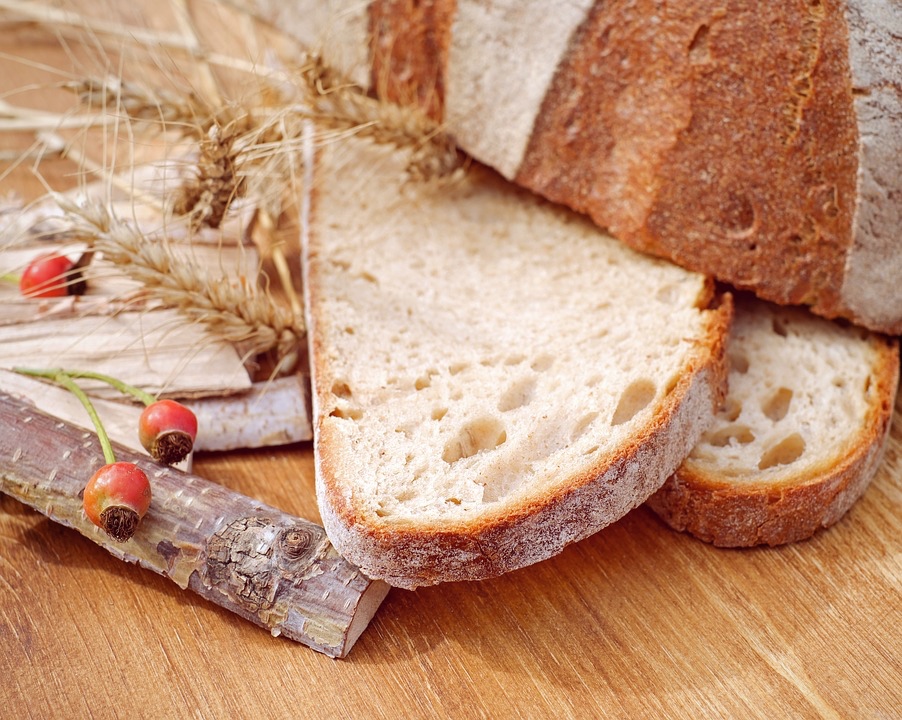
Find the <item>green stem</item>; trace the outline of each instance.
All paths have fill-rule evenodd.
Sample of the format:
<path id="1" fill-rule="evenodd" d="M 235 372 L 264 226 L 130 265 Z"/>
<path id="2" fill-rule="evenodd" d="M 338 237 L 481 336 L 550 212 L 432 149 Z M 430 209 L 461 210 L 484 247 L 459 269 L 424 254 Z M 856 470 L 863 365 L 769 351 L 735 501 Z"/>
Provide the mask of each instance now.
<path id="1" fill-rule="evenodd" d="M 94 426 L 107 464 L 114 464 L 116 460 L 110 439 L 94 406 L 84 391 L 75 383 L 70 375 L 58 369 L 44 370 L 21 368 L 12 369 L 21 374 L 50 379 L 73 393 L 84 407 Z"/>
<path id="2" fill-rule="evenodd" d="M 94 379 L 108 384 L 124 394 L 133 396 L 144 404 L 149 405 L 156 401 L 155 397 L 135 386 L 131 385 L 105 374 L 89 371 L 73 371 L 56 368 L 52 369 L 13 368 L 13 370 L 21 374 L 47 378 L 54 380 L 56 375 L 64 374 L 71 378 Z"/>
<path id="3" fill-rule="evenodd" d="M 0 281 L 10 283 L 14 283 L 18 284 L 20 281 L 20 276 L 13 273 L 5 273 L 0 276 Z"/>

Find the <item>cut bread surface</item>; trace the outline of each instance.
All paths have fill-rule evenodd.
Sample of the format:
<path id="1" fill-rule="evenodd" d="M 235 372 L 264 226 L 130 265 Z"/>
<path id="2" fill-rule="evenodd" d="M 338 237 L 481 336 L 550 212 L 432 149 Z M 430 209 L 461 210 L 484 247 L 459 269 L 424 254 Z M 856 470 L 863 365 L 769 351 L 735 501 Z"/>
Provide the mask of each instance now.
<path id="1" fill-rule="evenodd" d="M 745 297 L 738 299 L 728 352 L 730 363 L 729 390 L 722 410 L 685 462 L 648 504 L 671 526 L 722 546 L 774 545 L 803 539 L 836 522 L 861 495 L 879 466 L 890 425 L 899 371 L 897 342 L 862 329 L 817 318 L 802 309 L 783 308 Z"/>
<path id="2" fill-rule="evenodd" d="M 324 524 L 338 550 L 370 575 L 404 587 L 491 576 L 549 557 L 573 541 L 597 531 L 645 500 L 675 470 L 710 422 L 724 391 L 725 369 L 723 343 L 732 310 L 730 300 L 716 297 L 707 278 L 638 254 L 610 239 L 577 215 L 548 204 L 476 166 L 461 183 L 428 185 L 404 182 L 404 155 L 358 139 L 325 149 L 317 164 L 313 216 L 304 259 L 313 380 L 318 499 Z"/>

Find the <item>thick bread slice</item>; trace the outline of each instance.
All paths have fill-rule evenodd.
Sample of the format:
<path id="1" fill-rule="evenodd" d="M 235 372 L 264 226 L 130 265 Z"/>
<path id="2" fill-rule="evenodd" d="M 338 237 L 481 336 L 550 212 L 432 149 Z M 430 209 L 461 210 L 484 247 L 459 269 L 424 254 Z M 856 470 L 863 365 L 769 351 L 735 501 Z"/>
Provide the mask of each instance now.
<path id="1" fill-rule="evenodd" d="M 515 0 L 327 0 L 295 0 L 266 9 L 287 29 L 302 27 L 326 53 L 347 71 L 390 99 L 412 99 L 443 120 L 462 148 L 508 178 L 588 215 L 620 240 L 781 304 L 808 304 L 820 315 L 846 318 L 873 329 L 902 335 L 902 245 L 896 241 L 902 217 L 902 139 L 902 4 L 895 0 L 787 0 L 765 3 L 688 0 L 675 4 L 644 0 L 573 0 L 553 5 Z M 334 18 L 330 26 L 308 31 L 313 17 Z"/>
<path id="2" fill-rule="evenodd" d="M 313 382 L 317 493 L 323 524 L 336 548 L 371 577 L 406 587 L 493 576 L 552 556 L 574 541 L 590 535 L 645 501 L 681 463 L 711 421 L 725 390 L 725 339 L 732 312 L 731 297 L 716 297 L 709 279 L 635 252 L 611 240 L 583 218 L 510 185 L 489 171 L 475 166 L 460 183 L 430 186 L 404 182 L 405 155 L 356 138 L 323 150 L 315 175 L 312 222 L 303 253 Z"/>
<path id="3" fill-rule="evenodd" d="M 899 371 L 899 355 L 897 341 L 815 317 L 802 310 L 782 308 L 747 298 L 739 298 L 728 350 L 731 366 L 727 399 L 715 422 L 684 464 L 647 503 L 670 525 L 720 546 L 775 545 L 804 539 L 838 521 L 865 490 L 880 464 L 890 427 Z"/>

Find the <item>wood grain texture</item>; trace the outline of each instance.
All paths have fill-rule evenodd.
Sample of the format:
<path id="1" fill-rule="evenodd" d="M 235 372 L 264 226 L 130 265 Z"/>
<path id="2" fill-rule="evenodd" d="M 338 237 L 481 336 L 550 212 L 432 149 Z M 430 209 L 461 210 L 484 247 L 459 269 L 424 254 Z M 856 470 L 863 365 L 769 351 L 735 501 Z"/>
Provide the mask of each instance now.
<path id="1" fill-rule="evenodd" d="M 902 517 L 902 470 L 899 451 L 902 429 L 897 425 L 885 465 L 860 501 L 838 525 L 806 542 L 778 549 L 720 550 L 669 530 L 644 508 L 546 562 L 489 581 L 443 585 L 411 592 L 393 589 L 347 659 L 337 661 L 276 637 L 140 568 L 117 561 L 96 544 L 0 494 L 0 715 L 13 718 L 337 718 L 779 718 L 896 718 L 902 702 Z M 193 472 L 296 516 L 318 521 L 313 488 L 313 454 L 308 442 L 282 448 L 197 455 Z M 0 179 L 0 196 L 13 189 L 25 194 L 41 190 L 30 172 Z M 16 74 L 0 74 L 3 89 L 33 81 L 37 72 L 16 67 Z M 33 43 L 18 51 L 47 63 L 46 47 Z M 8 50 L 13 38 L 0 25 L 0 47 Z M 59 163 L 60 176 L 70 178 L 71 164 Z M 164 2 L 160 14 L 145 19 L 163 26 Z"/>
<path id="2" fill-rule="evenodd" d="M 782 549 L 721 551 L 667 529 L 644 508 L 550 561 L 490 581 L 444 585 L 411 592 L 393 589 L 347 660 L 333 661 L 266 634 L 143 570 L 116 561 L 88 541 L 4 497 L 0 501 L 0 701 L 21 717 L 164 717 L 176 705 L 185 717 L 224 717 L 240 706 L 243 716 L 298 717 L 301 709 L 314 708 L 318 717 L 444 717 L 893 718 L 902 698 L 898 682 L 902 633 L 898 457 L 895 447 L 888 467 L 843 521 L 810 541 Z M 287 511 L 314 519 L 312 453 L 303 445 L 277 452 L 252 451 L 196 458 L 195 470 Z M 114 692 L 117 684 L 130 689 L 124 697 Z"/>

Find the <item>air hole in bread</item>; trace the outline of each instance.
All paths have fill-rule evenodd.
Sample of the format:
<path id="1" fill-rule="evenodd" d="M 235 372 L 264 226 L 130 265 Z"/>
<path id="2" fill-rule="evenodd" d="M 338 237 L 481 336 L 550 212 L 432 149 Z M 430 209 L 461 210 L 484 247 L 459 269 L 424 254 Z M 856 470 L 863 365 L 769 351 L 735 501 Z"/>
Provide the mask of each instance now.
<path id="1" fill-rule="evenodd" d="M 749 368 L 749 359 L 744 355 L 737 352 L 733 352 L 729 354 L 730 370 L 740 374 L 744 374 L 748 372 Z"/>
<path id="2" fill-rule="evenodd" d="M 621 396 L 610 423 L 614 426 L 620 425 L 629 421 L 650 404 L 656 393 L 656 385 L 648 379 L 640 379 L 631 383 L 626 389 Z"/>
<path id="3" fill-rule="evenodd" d="M 525 356 L 520 354 L 510 356 L 505 359 L 505 365 L 516 365 L 522 363 L 526 358 Z"/>
<path id="4" fill-rule="evenodd" d="M 544 372 L 550 369 L 554 363 L 554 356 L 547 354 L 541 354 L 531 363 L 530 367 L 537 372 Z"/>
<path id="5" fill-rule="evenodd" d="M 697 29 L 688 47 L 688 57 L 691 64 L 702 64 L 710 61 L 711 58 L 708 40 L 709 34 L 709 26 L 705 24 L 701 24 Z"/>
<path id="6" fill-rule="evenodd" d="M 775 422 L 782 420 L 787 414 L 789 410 L 793 396 L 793 391 L 785 387 L 781 387 L 762 403 L 762 412 L 771 420 Z"/>
<path id="7" fill-rule="evenodd" d="M 742 411 L 742 403 L 734 397 L 727 397 L 725 401 L 724 406 L 721 413 L 724 418 L 730 422 L 733 422 L 738 419 Z"/>
<path id="8" fill-rule="evenodd" d="M 465 458 L 471 457 L 482 451 L 492 450 L 505 442 L 507 438 L 504 426 L 498 419 L 491 417 L 482 417 L 474 420 L 463 426 L 456 436 L 445 445 L 442 457 L 449 464 Z"/>
<path id="9" fill-rule="evenodd" d="M 431 377 L 428 375 L 418 377 L 415 381 L 414 386 L 417 391 L 425 389 L 431 386 Z"/>
<path id="10" fill-rule="evenodd" d="M 585 455 L 593 455 L 598 452 L 600 448 L 598 445 L 594 445 L 583 453 Z"/>
<path id="11" fill-rule="evenodd" d="M 344 332 L 349 335 L 351 335 L 355 334 L 355 329 L 351 326 L 347 326 L 344 328 Z"/>
<path id="12" fill-rule="evenodd" d="M 739 239 L 750 237 L 756 230 L 758 223 L 755 207 L 747 195 L 729 193 L 723 204 L 723 210 L 721 221 L 725 229 L 730 236 Z"/>
<path id="13" fill-rule="evenodd" d="M 347 400 L 352 397 L 352 392 L 350 387 L 346 381 L 338 380 L 333 383 L 331 390 L 332 394 L 339 398 Z"/>
<path id="14" fill-rule="evenodd" d="M 602 375 L 593 375 L 588 379 L 586 383 L 587 387 L 594 387 L 599 384 L 602 380 Z"/>
<path id="15" fill-rule="evenodd" d="M 431 417 L 433 420 L 438 421 L 442 420 L 448 412 L 448 408 L 444 407 L 441 407 L 432 409 Z"/>
<path id="16" fill-rule="evenodd" d="M 756 439 L 749 426 L 733 424 L 704 434 L 704 439 L 707 444 L 716 447 L 725 447 L 734 444 L 747 444 L 752 442 Z"/>
<path id="17" fill-rule="evenodd" d="M 772 328 L 774 333 L 782 337 L 788 337 L 788 332 L 786 322 L 782 318 L 778 317 L 774 317 L 772 320 Z"/>
<path id="18" fill-rule="evenodd" d="M 515 383 L 508 388 L 501 397 L 498 403 L 498 410 L 501 412 L 507 412 L 529 404 L 532 400 L 536 384 L 535 378 L 526 378 Z"/>
<path id="19" fill-rule="evenodd" d="M 803 438 L 797 433 L 793 433 L 763 453 L 758 465 L 759 470 L 763 470 L 780 465 L 785 465 L 793 463 L 801 457 L 805 450 L 806 444 Z"/>
<path id="20" fill-rule="evenodd" d="M 583 435 L 588 429 L 592 423 L 598 416 L 598 412 L 590 412 L 583 416 L 576 424 L 571 434 L 571 441 L 574 441 Z"/>
<path id="21" fill-rule="evenodd" d="M 359 420 L 363 417 L 363 413 L 359 408 L 349 406 L 345 407 L 336 407 L 329 413 L 330 417 L 334 417 L 342 419 Z"/>
<path id="22" fill-rule="evenodd" d="M 446 504 L 457 505 L 461 505 L 462 502 L 460 498 L 452 497 L 450 498 L 446 498 L 445 501 Z"/>
<path id="23" fill-rule="evenodd" d="M 359 278 L 363 279 L 365 281 L 374 284 L 378 284 L 378 281 L 376 277 L 367 271 L 364 271 L 359 274 Z"/>
<path id="24" fill-rule="evenodd" d="M 462 362 L 458 363 L 454 363 L 449 366 L 449 373 L 452 375 L 457 375 L 468 367 L 468 363 Z"/>

